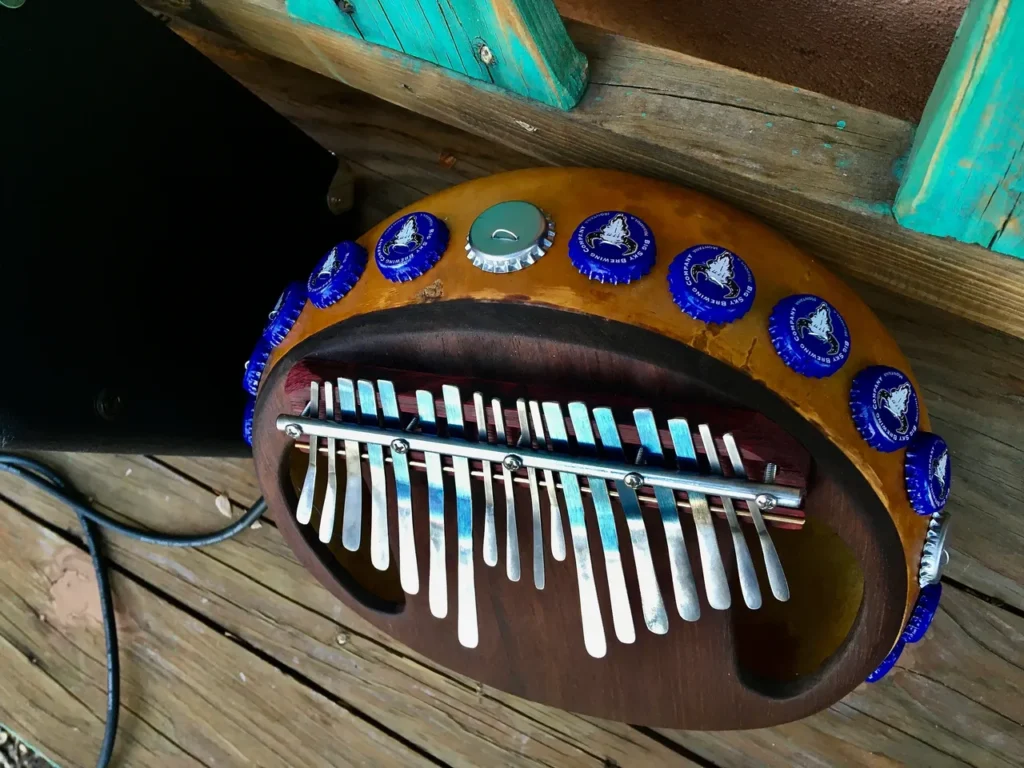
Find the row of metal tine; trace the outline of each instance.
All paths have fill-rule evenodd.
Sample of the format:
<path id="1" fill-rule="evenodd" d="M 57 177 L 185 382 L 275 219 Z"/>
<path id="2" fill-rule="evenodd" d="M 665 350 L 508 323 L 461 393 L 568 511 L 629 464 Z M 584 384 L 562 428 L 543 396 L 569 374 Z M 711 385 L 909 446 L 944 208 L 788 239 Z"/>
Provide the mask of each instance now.
<path id="1" fill-rule="evenodd" d="M 309 434 L 309 462 L 297 507 L 297 522 L 308 525 L 312 518 L 320 439 L 326 440 L 326 491 L 320 508 L 319 539 L 326 544 L 334 537 L 338 492 L 338 456 L 344 453 L 346 474 L 340 542 L 350 552 L 360 549 L 363 501 L 362 456 L 368 460 L 370 479 L 370 559 L 375 568 L 386 571 L 390 563 L 384 448 L 389 451 L 396 488 L 399 576 L 403 590 L 411 595 L 419 592 L 419 573 L 414 538 L 408 442 L 398 437 L 387 446 L 367 441 L 363 455 L 358 441 Z M 442 453 L 424 452 L 429 520 L 429 606 L 434 617 L 443 618 L 448 614 L 443 471 L 453 472 L 457 515 L 458 638 L 464 647 L 475 648 L 479 641 L 473 565 L 472 474 L 482 475 L 485 508 L 481 558 L 488 567 L 498 563 L 492 462 L 482 461 L 481 473 L 472 473 L 468 457 L 453 455 L 451 468 L 442 465 Z M 604 657 L 607 648 L 588 540 L 580 478 L 572 472 L 556 471 L 526 468 L 532 509 L 533 581 L 538 590 L 545 585 L 540 487 L 544 485 L 548 499 L 550 549 L 555 560 L 564 562 L 567 554 L 557 487 L 563 491 L 577 573 L 585 647 L 591 656 Z M 384 431 L 440 435 L 432 392 L 416 391 L 417 417 L 402 425 L 394 384 L 387 380 L 369 381 L 338 378 L 336 386 L 324 381 L 325 420 L 380 427 L 376 399 L 379 392 Z M 611 482 L 625 517 L 632 546 L 644 622 L 651 633 L 666 634 L 668 619 L 657 579 L 636 487 L 628 474 Z M 615 636 L 623 644 L 636 641 L 608 480 L 587 477 L 603 550 Z M 676 609 L 683 620 L 694 621 L 700 617 L 700 604 L 673 489 L 654 486 L 666 540 Z M 715 609 L 729 609 L 731 596 L 706 495 L 689 490 L 687 495 L 695 527 L 708 604 Z M 612 410 L 574 402 L 567 404 L 578 453 L 622 462 L 629 469 Z M 520 399 L 516 403 L 520 433 L 516 448 L 570 452 L 561 404 Z M 722 495 L 722 507 L 730 529 L 742 595 L 749 609 L 761 607 L 761 596 L 754 567 L 732 499 Z M 507 578 L 519 582 L 521 570 L 513 488 L 520 465 L 513 453 L 500 462 L 505 501 L 505 559 Z M 746 502 L 757 532 L 772 592 L 777 600 L 789 600 L 788 584 L 757 503 Z M 635 465 L 662 465 L 664 459 L 656 422 L 650 409 L 636 409 L 633 414 L 641 446 Z M 667 424 L 680 470 L 698 472 L 697 455 L 687 420 L 671 419 Z M 467 440 L 460 389 L 444 384 L 442 391 L 448 441 Z M 707 424 L 698 426 L 711 473 L 723 475 L 714 438 Z M 478 392 L 473 395 L 477 442 L 488 442 L 485 398 Z M 722 436 L 735 478 L 748 478 L 740 452 L 731 433 Z M 492 398 L 490 406 L 497 444 L 507 445 L 502 402 Z M 320 383 L 312 381 L 307 413 L 318 420 L 320 411 Z M 282 415 L 277 425 L 295 439 L 304 432 Z"/>

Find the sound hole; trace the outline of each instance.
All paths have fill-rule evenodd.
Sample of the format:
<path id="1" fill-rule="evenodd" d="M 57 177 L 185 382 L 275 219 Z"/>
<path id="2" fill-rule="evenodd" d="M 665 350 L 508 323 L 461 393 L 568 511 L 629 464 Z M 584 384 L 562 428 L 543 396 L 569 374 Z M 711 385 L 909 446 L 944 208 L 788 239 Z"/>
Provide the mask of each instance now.
<path id="1" fill-rule="evenodd" d="M 314 497 L 313 516 L 305 531 L 311 546 L 327 550 L 329 556 L 322 558 L 339 577 L 344 575 L 344 580 L 353 582 L 357 589 L 353 590 L 365 604 L 373 604 L 376 609 L 386 612 L 400 612 L 405 605 L 406 596 L 400 584 L 397 555 L 392 545 L 390 552 L 389 567 L 383 571 L 376 569 L 371 562 L 369 544 L 370 496 L 368 470 L 364 464 L 363 489 L 362 530 L 359 549 L 351 552 L 343 546 L 340 536 L 335 535 L 329 544 L 319 542 L 317 533 L 320 527 L 321 506 L 327 481 L 327 454 L 320 452 L 316 471 L 317 487 Z M 293 448 L 289 455 L 289 475 L 296 497 L 300 492 L 308 464 L 308 452 Z M 341 511 L 344 507 L 344 457 L 339 457 L 339 471 L 343 474 L 339 489 L 337 526 L 340 530 Z M 390 467 L 386 467 L 389 483 L 393 484 Z M 393 512 L 389 510 L 389 516 L 393 518 Z"/>
<path id="2" fill-rule="evenodd" d="M 744 682 L 768 695 L 773 695 L 780 690 L 779 684 L 791 682 L 816 671 L 834 654 L 849 634 L 860 608 L 864 589 L 863 574 L 852 550 L 830 527 L 815 517 L 809 509 L 807 522 L 801 531 L 772 530 L 772 537 L 791 585 L 791 599 L 785 603 L 766 598 L 760 610 L 751 611 L 741 604 L 733 606 L 732 615 L 737 663 Z M 762 558 L 754 557 L 760 583 L 767 584 Z M 745 530 L 751 552 L 757 553 L 758 542 Z"/>

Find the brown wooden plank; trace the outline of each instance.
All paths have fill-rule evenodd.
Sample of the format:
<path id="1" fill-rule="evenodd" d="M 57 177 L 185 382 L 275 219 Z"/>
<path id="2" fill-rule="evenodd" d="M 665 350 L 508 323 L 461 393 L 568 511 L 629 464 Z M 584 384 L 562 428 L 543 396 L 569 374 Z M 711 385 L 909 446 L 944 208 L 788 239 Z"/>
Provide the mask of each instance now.
<path id="1" fill-rule="evenodd" d="M 656 764 L 673 759 L 642 734 L 622 725 L 577 717 L 490 690 L 436 668 L 358 619 L 309 578 L 285 547 L 270 524 L 205 552 L 160 550 L 111 538 L 112 556 L 125 567 L 297 671 L 402 734 L 453 764 L 486 764 L 484 746 L 516 751 L 515 763 L 586 764 L 609 756 L 621 765 Z M 1022 737 L 1024 668 L 1021 664 L 1023 620 L 971 596 L 949 590 L 930 638 L 909 651 L 889 681 L 864 687 L 816 718 L 765 731 L 710 734 L 666 734 L 686 747 L 722 765 L 777 764 L 884 764 L 893 761 L 922 765 L 1009 765 Z M 143 458 L 78 454 L 47 457 L 86 492 L 143 523 L 164 525 L 168 519 L 185 529 L 218 525 L 223 519 L 206 503 L 210 492 Z M 74 528 L 73 517 L 37 494 L 0 480 L 0 492 L 59 525 Z M 154 497 L 172 500 L 152 508 L 149 501 Z"/>
<path id="2" fill-rule="evenodd" d="M 0 678 L 3 682 L 0 698 L 0 720 L 57 763 L 67 768 L 88 764 L 89 756 L 99 754 L 102 738 L 102 718 L 104 713 L 103 674 L 98 665 L 83 663 L 83 655 L 75 645 L 40 619 L 41 615 L 30 612 L 5 574 L 0 573 Z M 122 732 L 115 754 L 122 766 L 170 767 L 203 766 L 173 741 L 140 718 L 129 704 L 121 709 Z M 82 675 L 75 692 L 69 691 L 67 680 L 78 672 Z M 13 542 L 0 533 L 0 550 L 6 554 Z M 10 509 L 0 504 L 0 517 Z"/>
<path id="3" fill-rule="evenodd" d="M 759 731 L 714 734 L 664 731 L 665 735 L 720 766 L 749 765 L 752 755 L 765 766 L 830 765 L 887 765 L 894 759 L 909 765 L 1013 766 L 1024 756 L 1024 668 L 1024 619 L 947 586 L 944 591 L 941 609 L 925 641 L 909 646 L 894 671 L 879 684 L 864 684 L 831 709 L 797 723 Z"/>
<path id="4" fill-rule="evenodd" d="M 956 517 L 951 537 L 951 561 L 945 573 L 962 582 L 1019 608 L 1024 608 L 1024 520 L 1011 510 L 1024 507 L 1024 476 L 1013 468 L 1024 466 L 1024 432 L 1019 427 L 1024 394 L 1024 342 L 990 331 L 949 314 L 860 282 L 854 285 L 891 331 L 912 363 L 936 428 L 951 445 L 956 468 L 950 507 Z M 301 69 L 198 32 L 188 39 L 328 148 L 349 160 L 355 173 L 361 219 L 366 228 L 421 197 L 473 177 L 528 166 L 531 160 L 506 148 L 391 105 Z"/>
<path id="5" fill-rule="evenodd" d="M 432 765 L 427 759 L 129 579 L 113 577 L 120 627 L 124 723 L 117 761 L 119 765 L 235 765 L 244 763 L 273 766 L 369 764 Z M 0 502 L 0 579 L 4 583 L 0 661 L 19 685 L 8 688 L 6 674 L 2 710 L 5 720 L 60 760 L 64 768 L 92 765 L 101 735 L 104 692 L 103 636 L 89 555 L 10 506 Z M 51 722 L 63 712 L 72 715 L 64 725 Z"/>
<path id="6" fill-rule="evenodd" d="M 620 168 L 672 180 L 712 194 L 764 218 L 842 272 L 1018 336 L 1024 335 L 1024 262 L 1002 257 L 981 248 L 901 229 L 890 212 L 897 182 L 894 169 L 908 148 L 912 125 L 818 95 L 573 23 L 568 25 L 570 36 L 591 62 L 591 85 L 577 109 L 563 113 L 449 76 L 443 70 L 289 18 L 282 0 L 194 0 L 186 18 L 399 105 L 508 146 L 544 163 Z"/>
<path id="7" fill-rule="evenodd" d="M 621 765 L 687 765 L 678 754 L 623 724 L 596 722 L 523 702 L 441 669 L 401 647 L 347 609 L 321 588 L 295 559 L 272 524 L 266 523 L 234 540 L 202 551 L 153 548 L 114 537 L 108 541 L 112 556 L 127 569 L 340 698 L 344 702 L 451 765 L 600 766 L 608 757 Z M 226 522 L 213 505 L 213 493 L 146 457 L 106 456 L 91 454 L 55 454 L 44 457 L 87 495 L 128 519 L 147 526 L 180 530 L 209 530 Z M 78 525 L 70 513 L 44 495 L 6 476 L 0 476 L 0 493 L 56 525 L 74 532 Z"/>

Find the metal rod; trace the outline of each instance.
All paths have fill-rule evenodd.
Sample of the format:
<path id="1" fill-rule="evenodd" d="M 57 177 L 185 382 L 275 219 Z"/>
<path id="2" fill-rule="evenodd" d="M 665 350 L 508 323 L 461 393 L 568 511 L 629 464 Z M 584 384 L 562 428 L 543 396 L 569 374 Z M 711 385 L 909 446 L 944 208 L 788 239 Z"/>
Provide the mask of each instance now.
<path id="1" fill-rule="evenodd" d="M 537 470 L 533 468 L 527 468 L 527 481 L 529 485 L 531 501 L 533 544 L 533 570 L 535 587 L 539 590 L 544 589 L 545 580 L 542 522 L 539 489 L 537 477 Z M 532 447 L 532 437 L 529 425 L 529 419 L 526 400 L 521 398 L 517 400 L 517 410 L 520 426 L 519 446 Z"/>
<path id="2" fill-rule="evenodd" d="M 312 515 L 313 503 L 316 481 L 317 459 L 316 461 L 317 439 L 313 436 L 309 437 L 311 448 L 307 469 L 296 509 L 296 518 L 298 523 L 304 525 L 309 524 Z M 319 382 L 313 380 L 310 384 L 310 408 L 312 413 L 319 417 Z"/>
<path id="3" fill-rule="evenodd" d="M 362 493 L 363 487 L 358 442 L 344 440 L 343 445 L 346 458 L 346 485 L 342 525 L 342 544 L 348 551 L 356 551 L 360 548 L 362 524 Z M 338 378 L 337 383 L 339 402 L 342 419 L 356 424 L 359 419 L 353 380 L 346 378 Z"/>
<path id="4" fill-rule="evenodd" d="M 390 452 L 394 472 L 398 534 L 398 555 L 401 585 L 406 594 L 417 594 L 419 590 L 418 563 L 415 546 L 411 492 L 411 482 L 408 463 L 408 455 L 401 446 L 393 443 Z M 389 380 L 379 379 L 377 383 L 380 397 L 382 414 L 385 422 L 390 428 L 401 429 L 399 407 L 393 383 Z"/>
<path id="5" fill-rule="evenodd" d="M 806 523 L 805 517 L 776 513 L 761 512 L 760 516 L 765 521 L 801 527 Z M 637 499 L 644 505 L 655 505 L 657 501 L 655 496 L 637 493 Z M 676 507 L 689 513 L 692 507 L 687 499 L 676 499 Z M 736 514 L 741 518 L 752 521 L 753 514 L 746 508 L 736 508 Z M 427 470 L 427 462 L 410 459 L 409 466 L 418 470 Z M 540 487 L 562 490 L 562 485 L 555 480 L 550 487 L 546 481 L 537 481 Z M 709 504 L 710 512 L 721 515 L 725 514 L 723 506 Z M 513 482 L 522 485 L 527 485 L 529 481 L 526 477 L 513 476 Z M 295 448 L 301 452 L 308 453 L 309 447 L 304 443 L 296 443 Z M 484 473 L 480 470 L 471 470 L 471 478 L 483 479 Z M 441 470 L 449 475 L 454 472 L 453 467 L 442 465 Z M 612 498 L 620 498 L 617 488 L 609 491 Z M 492 481 L 502 481 L 502 474 L 492 474 Z M 589 488 L 581 485 L 581 493 L 590 494 Z M 368 454 L 361 452 L 361 459 L 368 460 Z M 326 448 L 320 446 L 319 453 L 326 454 Z M 338 453 L 344 455 L 345 451 L 339 448 Z M 385 462 L 391 462 L 390 457 L 386 457 Z"/>
<path id="6" fill-rule="evenodd" d="M 456 495 L 458 555 L 457 568 L 457 580 L 458 614 L 457 621 L 459 642 L 466 648 L 476 648 L 479 642 L 473 554 L 472 509 L 472 490 L 468 460 L 465 456 L 454 455 L 453 461 Z M 461 395 L 456 385 L 442 385 L 442 396 L 444 401 L 449 440 L 436 440 L 446 445 L 464 439 L 464 427 Z M 414 436 L 403 432 L 410 443 Z"/>
<path id="7" fill-rule="evenodd" d="M 511 450 L 507 447 L 448 439 L 425 434 L 416 434 L 370 426 L 327 422 L 318 419 L 281 415 L 276 422 L 277 429 L 296 436 L 304 434 L 313 437 L 332 437 L 380 446 L 388 445 L 396 438 L 406 439 L 410 450 L 440 453 L 458 459 L 469 459 L 501 463 L 510 455 L 517 457 L 522 466 L 611 480 L 628 480 L 626 484 L 645 485 L 755 502 L 761 497 L 779 506 L 798 508 L 802 500 L 802 492 L 799 488 L 684 472 L 674 472 L 650 466 L 635 467 L 597 458 L 577 457 L 522 447 Z"/>
<path id="8" fill-rule="evenodd" d="M 742 596 L 747 607 L 753 610 L 759 609 L 763 603 L 752 558 L 738 520 L 732 500 L 725 496 L 722 500 L 733 543 L 736 565 L 740 583 Z M 722 474 L 722 467 L 713 436 L 707 424 L 700 424 L 699 430 L 711 471 L 717 474 Z"/>
<path id="9" fill-rule="evenodd" d="M 663 487 L 655 487 L 655 493 L 662 521 L 668 551 L 673 588 L 677 611 L 685 621 L 697 621 L 700 616 L 700 603 L 680 520 L 674 491 Z M 643 450 L 636 460 L 640 463 L 646 454 L 658 461 L 662 460 L 663 454 L 657 427 L 652 412 L 648 409 L 634 409 L 634 421 Z M 704 510 L 698 505 L 691 510 L 695 519 Z"/>
<path id="10" fill-rule="evenodd" d="M 435 618 L 446 618 L 448 611 L 447 578 L 445 561 L 444 488 L 441 458 L 437 453 L 426 453 L 422 465 L 426 470 L 428 489 L 429 539 L 430 543 L 428 596 L 431 613 Z M 436 421 L 433 394 L 425 390 L 416 390 L 418 416 L 424 430 L 432 432 L 436 430 Z M 411 460 L 409 464 L 422 464 Z"/>
<path id="11" fill-rule="evenodd" d="M 322 543 L 329 543 L 333 536 L 336 511 L 338 487 L 337 466 L 337 441 L 333 438 L 327 438 L 326 443 L 328 453 L 327 468 L 327 484 L 321 511 L 321 516 L 319 530 L 319 538 Z M 331 381 L 325 381 L 323 385 L 324 389 L 325 409 L 325 418 L 332 421 L 335 417 L 335 393 Z"/>
<path id="12" fill-rule="evenodd" d="M 512 469 L 506 461 L 502 467 L 506 512 L 506 572 L 510 581 L 517 582 L 521 579 L 521 569 L 517 527 Z M 504 410 L 500 399 L 494 398 L 491 403 L 492 414 L 495 424 L 496 440 L 498 445 L 507 445 L 503 414 Z"/>
<path id="13" fill-rule="evenodd" d="M 482 553 L 484 563 L 488 566 L 496 566 L 498 558 L 496 535 L 493 481 L 484 483 L 485 510 Z M 481 392 L 475 392 L 473 398 L 477 423 L 477 441 L 483 443 L 489 443 L 484 400 Z M 490 462 L 483 462 L 483 477 L 488 477 L 491 473 L 491 467 Z"/>

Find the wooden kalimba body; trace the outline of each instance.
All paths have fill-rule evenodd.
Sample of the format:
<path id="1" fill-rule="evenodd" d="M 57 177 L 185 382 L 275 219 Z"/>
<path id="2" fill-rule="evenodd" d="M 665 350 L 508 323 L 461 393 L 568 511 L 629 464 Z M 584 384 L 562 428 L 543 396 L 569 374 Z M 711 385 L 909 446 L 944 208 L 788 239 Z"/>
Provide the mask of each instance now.
<path id="1" fill-rule="evenodd" d="M 870 401 L 906 413 L 909 395 L 920 434 L 930 426 L 906 360 L 882 325 L 850 288 L 769 228 L 715 200 L 669 184 L 612 171 L 538 168 L 485 178 L 432 195 L 370 230 L 358 242 L 370 256 L 320 308 L 299 294 L 279 304 L 277 334 L 253 355 L 246 379 L 257 392 L 252 440 L 260 484 L 282 531 L 302 562 L 339 598 L 386 633 L 459 673 L 515 694 L 573 711 L 646 725 L 702 729 L 761 727 L 797 719 L 827 706 L 861 683 L 899 643 L 922 584 L 936 580 L 944 521 L 914 508 L 908 499 L 905 450 L 877 449 L 850 414 L 855 377 L 873 366 L 890 366 L 908 378 Z M 842 362 L 828 375 L 798 373 L 780 355 L 769 318 L 787 297 L 813 295 L 842 317 L 829 321 L 820 306 L 796 321 L 797 337 L 817 333 L 839 348 L 831 323 L 846 323 Z M 656 240 L 654 267 L 629 283 L 588 279 L 568 253 L 575 229 L 596 212 L 625 211 L 637 219 L 605 220 L 600 235 L 580 230 L 581 243 L 602 238 L 633 254 Z M 672 298 L 669 271 L 675 256 L 704 243 L 716 246 L 685 272 L 697 283 L 714 278 L 730 297 L 746 289 L 753 304 L 727 323 L 699 320 Z M 391 279 L 407 253 L 434 244 L 441 258 Z M 341 251 L 313 270 L 310 292 L 335 275 Z M 411 212 L 430 214 L 445 225 L 446 241 L 423 218 L 408 224 Z M 525 201 L 529 208 L 492 208 L 505 201 Z M 746 284 L 731 271 L 746 266 L 753 276 Z"/>

